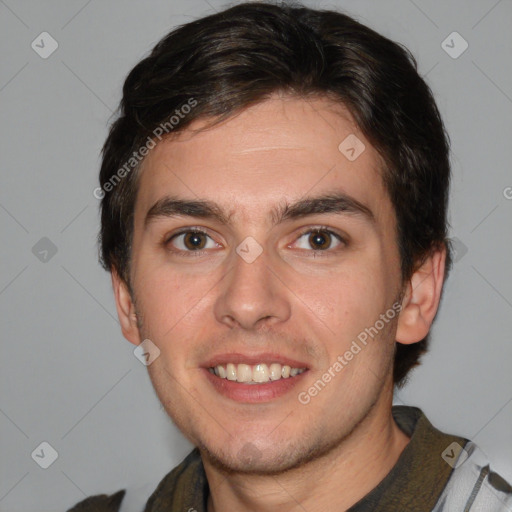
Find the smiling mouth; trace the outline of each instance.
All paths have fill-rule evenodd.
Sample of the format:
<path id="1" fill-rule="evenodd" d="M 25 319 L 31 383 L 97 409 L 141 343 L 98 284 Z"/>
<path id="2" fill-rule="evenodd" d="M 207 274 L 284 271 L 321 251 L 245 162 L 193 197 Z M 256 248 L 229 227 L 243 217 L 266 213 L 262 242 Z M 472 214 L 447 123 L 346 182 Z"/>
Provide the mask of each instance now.
<path id="1" fill-rule="evenodd" d="M 242 363 L 236 364 L 232 363 L 228 363 L 208 368 L 208 371 L 220 378 L 235 382 L 247 384 L 259 384 L 282 380 L 295 377 L 306 371 L 307 368 L 295 368 L 288 365 L 282 365 L 278 363 L 273 363 L 269 365 L 264 363 L 252 365 Z"/>

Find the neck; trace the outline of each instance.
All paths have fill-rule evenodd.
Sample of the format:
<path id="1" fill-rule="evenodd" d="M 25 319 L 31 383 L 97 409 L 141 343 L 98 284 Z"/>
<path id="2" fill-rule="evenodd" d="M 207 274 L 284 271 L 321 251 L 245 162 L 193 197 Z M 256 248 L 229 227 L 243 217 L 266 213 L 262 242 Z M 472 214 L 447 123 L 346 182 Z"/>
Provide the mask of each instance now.
<path id="1" fill-rule="evenodd" d="M 392 392 L 391 396 L 376 404 L 355 430 L 337 446 L 328 453 L 299 467 L 278 475 L 226 474 L 212 465 L 203 456 L 203 461 L 210 489 L 208 500 L 208 512 L 217 512 L 225 510 L 236 510 L 242 512 L 269 512 L 277 509 L 281 512 L 296 510 L 298 505 L 309 512 L 331 510 L 345 510 L 356 503 L 378 485 L 395 464 L 409 440 L 394 422 L 391 412 Z"/>

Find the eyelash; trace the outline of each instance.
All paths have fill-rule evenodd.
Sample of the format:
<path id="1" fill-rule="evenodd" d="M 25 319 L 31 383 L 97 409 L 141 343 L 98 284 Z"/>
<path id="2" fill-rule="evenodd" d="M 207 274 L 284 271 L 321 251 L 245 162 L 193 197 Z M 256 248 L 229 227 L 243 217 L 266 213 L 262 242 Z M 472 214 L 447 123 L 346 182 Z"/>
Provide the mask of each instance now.
<path id="1" fill-rule="evenodd" d="M 296 240 L 299 239 L 306 234 L 316 232 L 327 233 L 333 236 L 344 245 L 348 245 L 346 239 L 338 233 L 326 226 L 315 226 L 306 228 L 298 234 Z M 199 228 L 195 227 L 189 227 L 178 231 L 171 236 L 164 238 L 163 243 L 164 247 L 168 247 L 172 240 L 181 235 L 191 233 L 204 235 L 211 238 L 206 232 Z M 209 250 L 185 251 L 178 249 L 170 249 L 172 252 L 190 257 L 199 257 L 207 254 Z M 326 249 L 324 250 L 312 250 L 307 252 L 313 252 L 312 257 L 322 257 L 328 255 L 322 253 L 329 253 L 333 252 L 333 249 Z"/>

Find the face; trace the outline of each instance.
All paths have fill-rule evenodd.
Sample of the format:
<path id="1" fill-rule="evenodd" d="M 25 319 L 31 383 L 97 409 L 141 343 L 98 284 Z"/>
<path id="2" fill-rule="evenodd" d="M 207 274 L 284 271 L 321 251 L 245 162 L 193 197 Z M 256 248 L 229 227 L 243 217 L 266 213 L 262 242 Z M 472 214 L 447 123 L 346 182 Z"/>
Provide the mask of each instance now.
<path id="1" fill-rule="evenodd" d="M 149 338 L 161 353 L 147 368 L 160 401 L 181 430 L 211 462 L 239 471 L 272 472 L 292 468 L 338 445 L 382 400 L 390 401 L 393 352 L 397 318 L 396 301 L 401 289 L 395 213 L 380 176 L 381 159 L 344 109 L 323 99 L 306 100 L 275 96 L 210 129 L 191 133 L 205 124 L 199 120 L 176 138 L 161 141 L 147 156 L 141 170 L 133 236 L 131 276 L 139 332 L 128 336 L 134 344 Z"/>

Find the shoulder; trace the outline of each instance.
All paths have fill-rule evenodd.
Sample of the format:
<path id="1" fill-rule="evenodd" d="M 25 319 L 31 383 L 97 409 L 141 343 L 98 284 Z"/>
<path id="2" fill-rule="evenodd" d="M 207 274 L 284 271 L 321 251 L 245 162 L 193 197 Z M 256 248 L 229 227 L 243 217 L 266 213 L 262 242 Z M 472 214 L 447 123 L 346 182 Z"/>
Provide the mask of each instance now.
<path id="1" fill-rule="evenodd" d="M 118 512 L 122 501 L 127 490 L 121 490 L 111 495 L 104 494 L 91 496 L 81 501 L 66 511 L 68 512 Z"/>
<path id="2" fill-rule="evenodd" d="M 201 492 L 207 490 L 206 478 L 198 449 L 194 448 L 184 460 L 164 477 L 148 500 L 144 511 L 148 512 L 163 506 L 169 508 L 173 506 L 189 503 L 191 497 L 200 498 L 204 496 Z M 126 490 L 121 490 L 111 495 L 103 494 L 88 497 L 70 508 L 67 512 L 119 512 Z"/>
<path id="3" fill-rule="evenodd" d="M 419 408 L 407 406 L 394 406 L 392 411 L 394 419 L 400 427 L 411 439 L 395 469 L 400 469 L 398 480 L 402 489 L 409 489 L 411 495 L 420 496 L 422 492 L 428 492 L 435 500 L 427 509 L 435 512 L 451 512 L 457 510 L 474 512 L 512 512 L 512 486 L 491 468 L 491 464 L 483 451 L 471 440 L 441 431 L 434 427 Z"/>
<path id="4" fill-rule="evenodd" d="M 512 486 L 503 478 L 491 469 L 489 461 L 484 452 L 473 441 L 468 441 L 460 451 L 456 459 L 453 463 L 453 470 L 445 488 L 433 512 L 455 510 L 462 510 L 486 512 L 512 512 Z"/>

